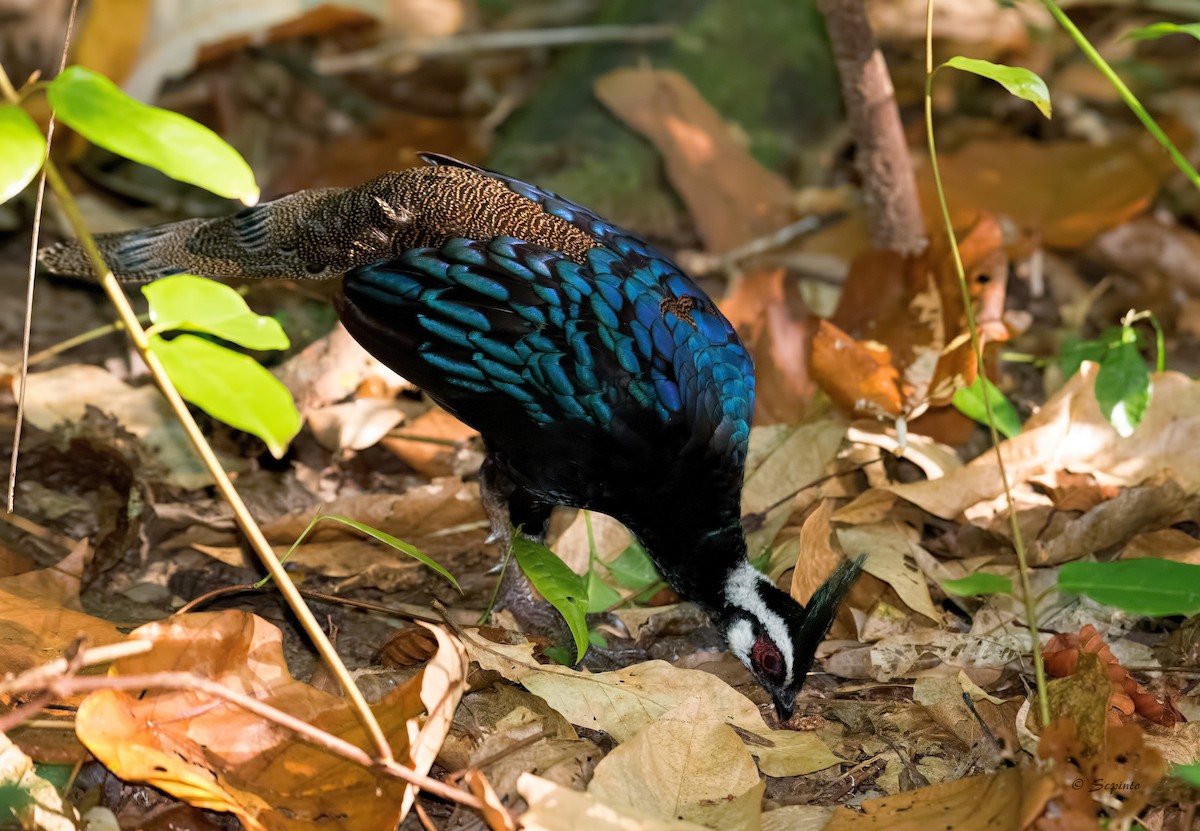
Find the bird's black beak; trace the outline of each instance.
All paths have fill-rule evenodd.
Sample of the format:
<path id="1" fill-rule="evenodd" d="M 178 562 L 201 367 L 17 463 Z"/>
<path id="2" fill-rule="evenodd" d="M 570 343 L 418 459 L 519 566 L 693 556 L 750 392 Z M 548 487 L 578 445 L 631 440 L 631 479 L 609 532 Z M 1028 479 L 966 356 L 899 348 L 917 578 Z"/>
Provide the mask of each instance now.
<path id="1" fill-rule="evenodd" d="M 796 695 L 794 691 L 787 691 L 773 695 L 773 700 L 780 722 L 787 722 L 793 714 L 795 709 L 795 701 Z"/>

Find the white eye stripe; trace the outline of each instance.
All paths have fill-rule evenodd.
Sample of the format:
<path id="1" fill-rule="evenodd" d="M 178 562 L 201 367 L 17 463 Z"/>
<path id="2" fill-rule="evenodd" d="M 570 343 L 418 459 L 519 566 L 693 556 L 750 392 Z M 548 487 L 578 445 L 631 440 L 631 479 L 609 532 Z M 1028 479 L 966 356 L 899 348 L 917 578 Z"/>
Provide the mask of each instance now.
<path id="1" fill-rule="evenodd" d="M 784 686 L 791 686 L 793 675 L 793 646 L 789 630 L 783 618 L 768 607 L 760 592 L 760 587 L 765 583 L 769 584 L 769 579 L 747 562 L 742 562 L 727 577 L 725 589 L 726 600 L 734 607 L 744 610 L 757 620 L 771 640 L 779 647 L 784 659 L 786 670 Z M 749 644 L 746 648 L 746 658 L 735 651 L 743 661 L 749 664 L 749 651 L 753 644 L 753 633 L 748 621 L 735 622 L 729 629 L 730 644 L 733 649 L 733 635 L 738 623 L 745 623 L 745 629 L 738 632 L 739 637 L 748 638 Z"/>
<path id="2" fill-rule="evenodd" d="M 750 665 L 750 654 L 755 640 L 751 623 L 743 618 L 739 618 L 730 625 L 727 632 L 727 639 L 731 650 L 748 668 Z"/>

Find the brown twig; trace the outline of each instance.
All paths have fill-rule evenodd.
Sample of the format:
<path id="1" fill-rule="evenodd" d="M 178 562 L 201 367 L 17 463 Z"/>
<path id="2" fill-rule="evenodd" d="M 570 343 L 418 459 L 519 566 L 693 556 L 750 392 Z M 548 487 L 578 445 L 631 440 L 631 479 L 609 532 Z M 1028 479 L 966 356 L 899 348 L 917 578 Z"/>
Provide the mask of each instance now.
<path id="1" fill-rule="evenodd" d="M 911 160 L 886 63 L 874 37 L 862 0 L 818 0 L 818 6 L 824 18 L 841 79 L 850 132 L 856 148 L 856 162 L 861 178 L 872 245 L 878 249 L 909 253 L 920 252 L 926 245 L 925 227 Z"/>
<path id="2" fill-rule="evenodd" d="M 401 765 L 393 759 L 376 759 L 357 746 L 253 697 L 229 688 L 215 681 L 188 672 L 159 672 L 122 676 L 82 676 L 64 675 L 52 678 L 21 676 L 6 683 L 6 690 L 13 693 L 32 692 L 46 693 L 55 698 L 101 690 L 136 692 L 152 689 L 162 689 L 204 693 L 242 708 L 294 733 L 311 743 L 356 764 L 381 771 L 387 775 L 400 779 L 421 790 L 478 810 L 483 808 L 482 802 L 472 794 Z"/>
<path id="3" fill-rule="evenodd" d="M 357 600 L 305 589 L 299 589 L 299 593 L 305 598 L 351 608 L 356 608 L 396 617 L 432 623 L 442 623 L 445 619 L 445 615 L 435 609 L 411 604 L 396 604 L 386 605 Z M 214 589 L 190 601 L 178 610 L 176 614 L 193 612 L 225 596 L 243 593 L 262 593 L 269 590 L 265 587 L 260 587 L 254 584 L 244 584 Z M 461 618 L 462 623 L 469 625 L 477 619 L 479 611 L 469 610 L 445 610 L 447 614 L 452 613 Z"/>

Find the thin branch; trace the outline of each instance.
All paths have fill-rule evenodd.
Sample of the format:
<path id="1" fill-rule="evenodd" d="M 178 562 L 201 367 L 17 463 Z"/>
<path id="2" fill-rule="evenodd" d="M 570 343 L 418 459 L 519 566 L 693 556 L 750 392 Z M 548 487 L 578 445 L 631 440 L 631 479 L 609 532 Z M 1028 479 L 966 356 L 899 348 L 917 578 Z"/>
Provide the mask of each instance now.
<path id="1" fill-rule="evenodd" d="M 46 165 L 49 161 L 52 142 L 56 123 L 53 110 L 51 110 L 47 128 L 44 161 L 36 190 L 34 219 L 32 231 L 27 283 L 25 315 L 23 326 L 21 371 L 17 399 L 17 409 L 10 465 L 6 503 L 6 512 L 12 514 L 15 508 L 15 496 L 19 449 L 22 431 L 29 366 L 29 352 L 31 336 L 36 269 L 45 191 L 47 178 Z M 78 8 L 78 0 L 72 0 L 60 59 L 59 72 L 65 68 Z M 19 98 L 5 74 L 4 82 L 7 86 L 3 91 L 5 96 L 11 100 Z"/>
<path id="2" fill-rule="evenodd" d="M 631 25 L 602 25 L 504 31 L 485 31 L 439 38 L 417 40 L 395 39 L 366 50 L 318 59 L 316 63 L 317 72 L 328 74 L 338 74 L 370 69 L 397 58 L 411 56 L 423 58 L 490 51 L 528 49 L 604 42 L 641 43 L 671 39 L 677 28 L 669 24 L 635 24 Z"/>
<path id="3" fill-rule="evenodd" d="M 444 622 L 445 616 L 432 608 L 410 604 L 377 604 L 300 588 L 299 593 L 305 598 L 351 608 L 356 608 L 396 617 L 438 624 Z M 255 583 L 217 588 L 192 600 L 175 613 L 179 614 L 195 611 L 223 597 L 247 592 L 256 593 L 269 591 L 264 587 L 259 587 Z M 463 624 L 470 625 L 478 618 L 478 611 L 456 609 L 447 611 L 458 617 Z"/>
<path id="4" fill-rule="evenodd" d="M 295 733 L 311 743 L 345 759 L 367 768 L 379 770 L 426 792 L 480 810 L 484 805 L 474 795 L 401 765 L 392 758 L 386 760 L 374 759 L 359 747 L 258 699 L 201 676 L 185 672 L 159 672 L 124 676 L 63 676 L 51 679 L 37 678 L 27 682 L 23 676 L 8 682 L 8 689 L 13 693 L 45 691 L 58 698 L 101 690 L 139 692 L 150 689 L 162 689 L 204 693 L 231 703 Z"/>

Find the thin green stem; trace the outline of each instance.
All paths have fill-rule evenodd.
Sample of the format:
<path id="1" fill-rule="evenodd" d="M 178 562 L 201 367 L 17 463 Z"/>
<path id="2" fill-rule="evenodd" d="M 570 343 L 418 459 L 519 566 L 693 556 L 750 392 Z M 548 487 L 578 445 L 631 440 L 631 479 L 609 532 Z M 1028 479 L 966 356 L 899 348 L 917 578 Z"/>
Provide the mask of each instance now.
<path id="1" fill-rule="evenodd" d="M 1042 0 L 1043 4 L 1059 24 L 1073 40 L 1078 48 L 1082 51 L 1118 92 L 1122 99 L 1156 140 L 1165 148 L 1176 165 L 1196 187 L 1200 189 L 1200 176 L 1197 172 L 1107 62 L 1070 19 L 1054 0 Z"/>
<path id="2" fill-rule="evenodd" d="M 38 364 L 81 345 L 111 334 L 122 331 L 126 328 L 120 320 L 100 326 L 51 346 L 30 356 L 27 363 L 31 366 Z M 140 322 L 149 322 L 149 314 L 138 317 Z"/>
<path id="3" fill-rule="evenodd" d="M 1006 499 L 1014 545 L 1017 556 L 1026 616 L 1031 635 L 1031 644 L 1040 714 L 1043 725 L 1050 724 L 1050 714 L 1044 665 L 1037 625 L 1037 610 L 1031 584 L 1028 559 L 1000 446 L 1000 439 L 990 396 L 982 395 L 989 430 Z M 926 65 L 925 122 L 929 152 L 940 211 L 958 279 L 978 376 L 986 378 L 986 369 L 971 298 L 938 166 L 933 126 L 932 81 L 934 76 L 932 31 L 934 0 L 928 0 L 926 27 Z"/>

